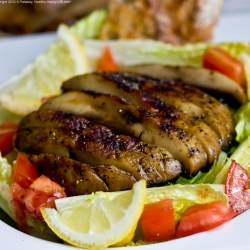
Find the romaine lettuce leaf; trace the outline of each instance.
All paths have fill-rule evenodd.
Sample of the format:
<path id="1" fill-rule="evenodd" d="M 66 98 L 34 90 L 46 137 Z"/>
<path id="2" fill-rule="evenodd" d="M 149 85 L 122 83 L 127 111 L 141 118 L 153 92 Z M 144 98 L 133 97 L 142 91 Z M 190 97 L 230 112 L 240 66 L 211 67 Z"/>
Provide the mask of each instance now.
<path id="1" fill-rule="evenodd" d="M 226 176 L 230 167 L 232 160 L 234 160 L 244 168 L 248 171 L 249 175 L 250 173 L 250 137 L 249 137 L 242 142 L 240 144 L 235 150 L 232 154 L 228 159 L 226 163 L 221 170 L 217 175 L 214 181 L 215 184 L 218 184 L 225 183 Z"/>
<path id="2" fill-rule="evenodd" d="M 215 160 L 213 165 L 208 172 L 204 172 L 200 171 L 192 178 L 190 179 L 182 177 L 179 177 L 176 182 L 176 184 L 193 184 L 210 183 L 210 184 L 214 183 L 214 181 L 217 175 L 221 170 L 225 164 L 227 159 L 227 155 L 225 152 L 221 152 L 217 160 Z"/>
<path id="3" fill-rule="evenodd" d="M 129 65 L 157 63 L 158 64 L 177 66 L 189 66 L 198 67 L 202 66 L 202 57 L 205 50 L 210 47 L 215 46 L 221 47 L 227 51 L 232 55 L 237 58 L 243 53 L 250 55 L 250 43 L 221 43 L 217 44 L 209 43 L 204 43 L 188 44 L 184 46 L 175 46 L 173 45 L 151 40 L 113 40 L 109 41 L 91 40 L 87 39 L 83 41 L 87 54 L 93 65 L 100 56 L 101 53 L 106 46 L 109 46 L 111 50 L 115 60 L 119 65 Z"/>
<path id="4" fill-rule="evenodd" d="M 7 159 L 3 158 L 0 153 L 0 206 L 13 220 L 14 216 L 14 209 L 10 202 L 12 198 L 10 193 L 9 186 L 11 179 L 11 175 L 12 167 L 7 161 Z"/>
<path id="5" fill-rule="evenodd" d="M 96 10 L 91 13 L 86 17 L 84 17 L 75 22 L 71 27 L 71 29 L 77 36 L 81 41 L 84 39 L 96 39 L 99 37 L 101 30 L 103 24 L 106 19 L 107 15 L 107 13 L 105 10 L 99 9 L 101 10 Z"/>
<path id="6" fill-rule="evenodd" d="M 224 43 L 219 43 L 218 46 L 219 47 L 226 51 L 232 56 L 240 60 L 242 60 L 242 54 L 250 55 L 250 43 L 248 42 L 239 42 L 235 43 L 231 42 L 222 42 Z"/>
<path id="7" fill-rule="evenodd" d="M 236 128 L 235 126 L 236 134 L 236 139 L 238 142 L 242 142 L 243 141 L 250 136 L 250 102 L 249 102 L 244 105 L 237 111 L 235 115 L 236 123 Z"/>
<path id="8" fill-rule="evenodd" d="M 2 157 L 1 152 L 0 154 L 0 182 L 3 183 L 10 184 L 11 178 L 12 166 L 8 163 L 6 158 Z"/>

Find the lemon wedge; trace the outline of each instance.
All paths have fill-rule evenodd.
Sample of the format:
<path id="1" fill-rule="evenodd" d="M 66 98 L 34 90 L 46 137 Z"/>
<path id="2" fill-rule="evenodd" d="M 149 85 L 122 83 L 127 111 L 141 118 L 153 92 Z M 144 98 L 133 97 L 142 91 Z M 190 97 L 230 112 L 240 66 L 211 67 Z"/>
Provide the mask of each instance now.
<path id="1" fill-rule="evenodd" d="M 143 210 L 146 197 L 146 183 L 144 179 L 134 184 L 133 190 L 118 192 L 99 192 L 87 195 L 66 198 L 56 200 L 56 209 L 46 208 L 40 208 L 45 221 L 55 234 L 68 243 L 72 245 L 84 248 L 100 249 L 115 245 L 118 246 L 124 245 L 132 240 L 136 226 Z"/>
<path id="2" fill-rule="evenodd" d="M 0 104 L 6 109 L 16 114 L 25 115 L 30 112 L 39 108 L 43 98 L 50 97 L 60 93 L 60 87 L 63 81 L 76 75 L 83 74 L 89 71 L 89 63 L 83 46 L 77 36 L 72 32 L 68 26 L 61 24 L 57 31 L 57 40 L 51 44 L 46 52 L 36 57 L 34 61 L 26 66 L 17 74 L 12 77 L 4 83 L 5 88 L 1 89 Z"/>

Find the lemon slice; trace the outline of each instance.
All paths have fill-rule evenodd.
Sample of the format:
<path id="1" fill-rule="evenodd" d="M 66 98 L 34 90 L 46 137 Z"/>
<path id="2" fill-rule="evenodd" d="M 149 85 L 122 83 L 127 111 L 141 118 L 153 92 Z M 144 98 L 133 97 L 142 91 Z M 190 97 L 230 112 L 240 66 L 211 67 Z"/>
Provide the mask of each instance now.
<path id="1" fill-rule="evenodd" d="M 143 210 L 146 196 L 146 183 L 144 179 L 135 184 L 132 190 L 128 191 L 111 193 L 113 192 L 99 192 L 87 195 L 66 198 L 56 200 L 56 206 L 57 210 L 49 208 L 40 208 L 45 221 L 55 234 L 68 243 L 79 247 L 99 249 L 114 245 L 120 246 L 127 243 L 132 240 L 133 234 L 141 214 Z"/>
<path id="2" fill-rule="evenodd" d="M 46 52 L 36 57 L 34 61 L 23 68 L 20 73 L 16 74 L 4 83 L 5 88 L 1 89 L 0 102 L 3 107 L 12 112 L 17 114 L 24 115 L 34 110 L 38 109 L 41 104 L 43 98 L 49 97 L 60 93 L 60 87 L 63 81 L 76 75 L 83 74 L 89 71 L 89 63 L 85 52 L 83 46 L 77 36 L 72 32 L 68 26 L 61 24 L 57 31 L 57 40 L 51 44 Z"/>

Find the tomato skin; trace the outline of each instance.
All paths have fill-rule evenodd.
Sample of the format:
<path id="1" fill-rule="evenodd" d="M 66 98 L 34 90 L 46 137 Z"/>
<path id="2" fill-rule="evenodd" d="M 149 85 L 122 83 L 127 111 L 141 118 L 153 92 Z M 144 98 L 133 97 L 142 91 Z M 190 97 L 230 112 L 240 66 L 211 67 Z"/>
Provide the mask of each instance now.
<path id="1" fill-rule="evenodd" d="M 116 72 L 118 71 L 118 67 L 113 57 L 109 47 L 105 47 L 105 48 L 100 58 L 98 59 L 97 64 L 97 70 L 100 71 L 109 71 Z"/>
<path id="2" fill-rule="evenodd" d="M 40 207 L 46 207 L 55 208 L 55 205 L 54 200 L 59 198 L 63 198 L 66 197 L 64 190 L 61 186 L 56 183 L 52 181 L 47 177 L 43 175 L 41 175 L 41 176 L 34 180 L 28 187 L 19 189 L 14 192 L 13 193 L 13 200 L 21 205 L 22 209 L 26 211 L 33 217 L 37 219 L 42 219 L 40 209 Z"/>
<path id="3" fill-rule="evenodd" d="M 13 139 L 16 134 L 17 126 L 17 124 L 12 122 L 7 122 L 0 124 L 0 151 L 2 155 L 3 156 L 4 156 L 13 150 L 14 146 L 13 143 Z"/>
<path id="4" fill-rule="evenodd" d="M 212 229 L 220 225 L 236 216 L 236 214 L 231 207 L 229 207 L 221 201 L 217 201 L 209 203 L 203 204 L 198 204 L 188 208 L 181 219 L 176 232 L 176 237 L 182 237 L 194 234 Z"/>
<path id="5" fill-rule="evenodd" d="M 17 194 L 20 190 L 28 188 L 31 183 L 36 179 L 38 178 L 38 174 L 35 167 L 33 165 L 23 154 L 19 153 L 15 164 L 13 168 L 12 178 L 12 182 L 10 188 L 13 197 L 14 197 L 16 192 Z"/>
<path id="6" fill-rule="evenodd" d="M 55 208 L 55 199 L 66 197 L 64 190 L 61 186 L 54 182 L 44 175 L 38 176 L 35 166 L 23 155 L 19 153 L 15 164 L 13 170 L 13 176 L 12 181 L 10 186 L 10 190 L 13 198 L 11 202 L 15 209 L 15 216 L 19 229 L 29 234 L 30 227 L 27 224 L 27 215 L 37 220 L 43 220 L 40 210 L 41 207 Z"/>
<path id="7" fill-rule="evenodd" d="M 246 170 L 233 160 L 231 164 L 227 175 L 225 187 L 225 192 L 229 198 L 230 204 L 231 206 L 237 214 L 239 214 L 245 211 L 250 208 L 250 189 L 247 189 L 247 184 L 249 179 L 247 170 Z"/>
<path id="8" fill-rule="evenodd" d="M 140 221 L 142 228 L 144 239 L 149 242 L 154 241 L 160 241 L 173 239 L 175 236 L 175 223 L 173 206 L 172 201 L 171 199 L 165 199 L 158 202 L 150 204 L 146 204 L 144 208 L 144 210 L 141 216 Z"/>
<path id="9" fill-rule="evenodd" d="M 41 207 L 54 208 L 55 208 L 55 199 L 67 197 L 62 187 L 60 186 L 56 183 L 51 181 L 48 177 L 44 176 L 41 176 L 33 182 L 29 187 L 21 191 L 16 195 L 15 200 L 24 205 L 23 209 L 28 211 L 27 212 L 33 217 L 37 219 L 42 219 L 42 216 L 40 210 Z M 46 184 L 50 184 L 50 190 L 46 189 L 42 190 L 42 185 L 44 180 L 45 181 L 45 186 L 47 185 Z M 41 189 L 36 189 L 37 183 L 39 183 L 39 188 L 41 188 Z"/>
<path id="10" fill-rule="evenodd" d="M 29 187 L 30 188 L 40 192 L 44 193 L 49 196 L 53 196 L 57 198 L 67 197 L 66 196 L 66 195 L 63 188 L 58 184 L 52 181 L 47 177 L 43 175 L 42 175 L 34 181 Z"/>
<path id="11" fill-rule="evenodd" d="M 206 51 L 205 52 L 203 56 L 203 67 L 211 69 L 217 71 L 227 76 L 232 79 L 236 82 L 243 88 L 245 88 L 244 77 L 244 67 L 242 63 L 238 60 L 234 58 L 229 54 L 223 50 L 219 48 L 211 48 Z"/>

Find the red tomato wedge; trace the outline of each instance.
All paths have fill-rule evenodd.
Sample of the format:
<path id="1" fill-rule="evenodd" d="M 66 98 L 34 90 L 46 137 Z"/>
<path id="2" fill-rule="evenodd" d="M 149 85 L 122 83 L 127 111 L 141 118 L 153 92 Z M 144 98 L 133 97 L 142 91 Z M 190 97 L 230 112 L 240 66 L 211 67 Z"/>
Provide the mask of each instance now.
<path id="1" fill-rule="evenodd" d="M 176 232 L 176 237 L 182 237 L 194 234 L 212 229 L 216 227 L 233 218 L 236 214 L 231 207 L 227 206 L 226 204 L 221 201 L 216 201 L 210 203 L 202 204 L 198 204 L 188 208 L 181 219 Z"/>
<path id="2" fill-rule="evenodd" d="M 18 193 L 20 190 L 28 188 L 33 181 L 38 178 L 38 174 L 35 167 L 34 166 L 25 156 L 19 153 L 17 157 L 16 163 L 14 164 L 12 178 L 12 182 L 10 188 L 13 198 L 17 192 Z"/>
<path id="3" fill-rule="evenodd" d="M 43 175 L 42 175 L 34 181 L 29 187 L 29 188 L 34 190 L 39 191 L 49 196 L 52 196 L 57 198 L 61 198 L 66 196 L 64 190 L 60 185 L 55 182 L 52 181 L 47 177 Z"/>
<path id="4" fill-rule="evenodd" d="M 15 208 L 15 215 L 19 228 L 23 231 L 29 233 L 29 228 L 26 223 L 27 223 L 27 215 L 31 216 L 37 220 L 43 220 L 40 210 L 41 207 L 46 207 L 55 208 L 55 199 L 66 197 L 64 190 L 60 185 L 52 181 L 47 177 L 43 175 L 39 177 L 35 167 L 25 156 L 19 153 L 15 164 L 13 170 L 13 175 L 12 182 L 10 186 L 10 189 L 13 199 L 11 202 Z"/>
<path id="5" fill-rule="evenodd" d="M 17 128 L 17 124 L 13 122 L 7 122 L 0 124 L 0 151 L 2 155 L 3 156 L 4 156 L 13 150 L 14 146 L 13 143 L 13 139 L 16 134 Z"/>
<path id="6" fill-rule="evenodd" d="M 165 199 L 158 202 L 150 204 L 146 204 L 144 208 L 144 210 L 140 218 L 140 222 L 141 224 L 144 237 L 145 240 L 149 242 L 156 241 L 161 241 L 173 239 L 175 236 L 175 223 L 173 206 L 172 201 L 171 199 Z"/>
<path id="7" fill-rule="evenodd" d="M 63 198 L 67 196 L 66 195 L 63 188 L 58 184 L 52 181 L 47 177 L 43 175 L 42 175 L 36 179 L 28 188 L 18 194 L 18 200 L 22 202 L 25 206 L 25 207 L 30 213 L 34 213 L 39 217 L 41 217 L 40 207 L 46 207 L 55 208 L 55 205 L 54 200 L 59 198 Z"/>
<path id="8" fill-rule="evenodd" d="M 250 208 L 250 189 L 247 189 L 247 184 L 249 179 L 247 170 L 244 169 L 241 165 L 237 163 L 233 160 L 231 164 L 227 175 L 225 187 L 225 192 L 229 198 L 230 204 L 231 206 L 237 214 L 239 214 L 245 211 Z"/>
<path id="9" fill-rule="evenodd" d="M 244 67 L 242 63 L 238 60 L 234 58 L 229 54 L 225 51 L 219 48 L 211 48 L 206 51 L 205 52 L 203 56 L 203 64 L 205 68 L 208 68 L 219 72 L 227 76 L 232 79 L 236 82 L 243 88 L 245 88 L 244 77 Z"/>
<path id="10" fill-rule="evenodd" d="M 109 47 L 106 47 L 103 52 L 101 56 L 97 62 L 97 70 L 100 71 L 109 71 L 116 72 L 118 71 L 118 67 L 113 57 Z"/>

